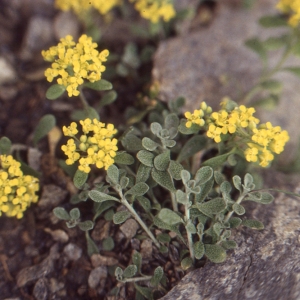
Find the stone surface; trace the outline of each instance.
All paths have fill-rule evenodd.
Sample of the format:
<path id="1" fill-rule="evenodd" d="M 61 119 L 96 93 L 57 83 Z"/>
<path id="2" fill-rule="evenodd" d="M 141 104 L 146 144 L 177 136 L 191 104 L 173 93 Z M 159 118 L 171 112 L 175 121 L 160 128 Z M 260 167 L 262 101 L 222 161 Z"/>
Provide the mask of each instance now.
<path id="1" fill-rule="evenodd" d="M 68 192 L 68 191 L 65 190 L 55 185 L 50 184 L 44 186 L 43 189 L 41 197 L 38 203 L 39 207 L 44 209 L 46 208 L 50 209 L 56 207 L 63 201 L 66 196 Z"/>
<path id="2" fill-rule="evenodd" d="M 77 260 L 81 257 L 82 253 L 82 249 L 80 248 L 76 245 L 72 243 L 70 243 L 64 247 L 64 252 L 70 260 Z"/>
<path id="3" fill-rule="evenodd" d="M 221 264 L 206 263 L 203 268 L 195 270 L 186 275 L 178 285 L 161 299 L 166 300 L 180 300 L 191 299 L 195 300 L 214 299 L 232 300 L 247 299 L 270 299 L 275 300 L 286 299 L 293 300 L 300 299 L 300 287 L 299 283 L 300 273 L 300 241 L 299 237 L 300 219 L 300 212 L 299 199 L 280 194 L 271 205 L 264 206 L 249 202 L 247 213 L 248 217 L 263 221 L 265 229 L 261 231 L 256 231 L 249 229 L 237 229 L 233 234 L 233 238 L 238 244 L 238 248 L 228 252 L 227 260 Z M 299 182 L 300 176 L 289 178 L 285 175 L 274 173 L 266 185 L 299 193 L 300 189 Z"/>
<path id="4" fill-rule="evenodd" d="M 238 103 L 244 93 L 250 89 L 257 81 L 262 69 L 262 65 L 257 55 L 244 45 L 245 40 L 257 36 L 263 39 L 273 36 L 280 36 L 286 29 L 282 28 L 270 29 L 264 29 L 258 25 L 257 20 L 262 16 L 276 13 L 275 6 L 277 0 L 268 0 L 256 1 L 251 10 L 246 10 L 237 5 L 232 5 L 230 0 L 219 2 L 215 18 L 209 26 L 195 29 L 191 32 L 181 36 L 161 42 L 154 57 L 153 79 L 160 83 L 160 98 L 166 101 L 174 100 L 179 96 L 184 96 L 186 100 L 186 105 L 184 109 L 192 111 L 199 107 L 200 101 L 205 101 L 215 109 L 219 109 L 219 103 L 224 96 L 229 96 Z M 290 120 L 296 119 L 300 106 L 298 95 L 300 91 L 298 78 L 286 73 L 281 73 L 274 77 L 284 83 L 284 87 L 280 103 L 275 110 L 268 111 L 260 109 L 258 116 L 264 122 L 269 121 L 286 129 L 292 138 L 288 144 L 285 159 L 289 160 L 294 156 L 300 133 L 297 122 Z M 278 60 L 280 53 L 272 52 L 269 63 L 274 66 Z M 300 65 L 300 59 L 292 57 L 286 64 L 290 66 Z"/>
<path id="5" fill-rule="evenodd" d="M 99 284 L 101 279 L 106 278 L 107 278 L 107 268 L 104 266 L 100 266 L 92 270 L 88 278 L 88 283 L 89 287 L 95 289 Z"/>
<path id="6" fill-rule="evenodd" d="M 138 223 L 133 219 L 128 219 L 125 223 L 120 226 L 120 229 L 124 235 L 125 235 L 127 239 L 130 239 L 134 237 L 139 227 Z"/>
<path id="7" fill-rule="evenodd" d="M 1 56 L 0 57 L 0 85 L 2 84 L 11 82 L 16 80 L 18 78 L 14 69 L 5 57 Z"/>

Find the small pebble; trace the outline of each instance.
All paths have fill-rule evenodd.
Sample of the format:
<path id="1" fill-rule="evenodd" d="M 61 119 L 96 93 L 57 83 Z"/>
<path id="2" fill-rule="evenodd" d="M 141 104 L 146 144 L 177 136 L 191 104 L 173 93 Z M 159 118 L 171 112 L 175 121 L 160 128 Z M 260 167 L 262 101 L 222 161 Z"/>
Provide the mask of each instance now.
<path id="1" fill-rule="evenodd" d="M 101 266 L 112 266 L 117 264 L 118 262 L 118 260 L 112 257 L 103 256 L 99 254 L 93 254 L 91 258 L 91 262 L 93 267 L 95 268 Z"/>
<path id="2" fill-rule="evenodd" d="M 107 277 L 107 268 L 104 266 L 100 266 L 92 270 L 88 278 L 88 283 L 89 287 L 95 289 L 98 285 L 101 279 Z"/>
<path id="3" fill-rule="evenodd" d="M 82 253 L 82 249 L 80 248 L 76 245 L 72 243 L 68 243 L 70 244 L 66 245 L 63 251 L 70 260 L 77 260 L 81 257 Z"/>
<path id="4" fill-rule="evenodd" d="M 64 243 L 68 242 L 69 238 L 69 237 L 66 232 L 60 229 L 52 231 L 51 230 L 50 228 L 45 228 L 44 231 L 48 233 L 52 236 L 53 240 L 59 242 Z"/>
<path id="5" fill-rule="evenodd" d="M 33 290 L 33 294 L 36 299 L 41 300 L 46 300 L 48 299 L 48 295 L 47 280 L 44 278 L 40 278 L 36 283 Z"/>
<path id="6" fill-rule="evenodd" d="M 128 219 L 125 223 L 120 226 L 120 229 L 126 237 L 126 238 L 130 239 L 134 237 L 135 236 L 137 231 L 139 227 L 138 223 L 133 219 Z"/>

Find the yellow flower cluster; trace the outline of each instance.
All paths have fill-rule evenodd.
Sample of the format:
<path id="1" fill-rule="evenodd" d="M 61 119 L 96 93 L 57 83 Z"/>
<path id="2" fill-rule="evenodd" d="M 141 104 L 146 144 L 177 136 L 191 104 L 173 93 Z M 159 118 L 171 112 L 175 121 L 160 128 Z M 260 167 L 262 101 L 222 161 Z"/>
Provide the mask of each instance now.
<path id="1" fill-rule="evenodd" d="M 293 27 L 295 27 L 299 24 L 300 20 L 300 1 L 298 0 L 280 0 L 276 7 L 280 10 L 285 13 L 291 13 L 291 17 L 289 19 L 289 24 Z"/>
<path id="2" fill-rule="evenodd" d="M 71 165 L 79 160 L 79 165 L 78 169 L 88 174 L 91 170 L 90 165 L 96 165 L 97 168 L 105 168 L 106 171 L 114 162 L 114 158 L 118 149 L 117 146 L 117 139 L 111 137 L 117 132 L 113 124 L 105 124 L 100 122 L 96 119 L 86 119 L 80 122 L 83 134 L 78 138 L 75 137 L 78 132 L 77 125 L 74 121 L 68 127 L 63 126 L 63 135 L 73 137 L 67 141 L 67 144 L 62 146 L 61 148 L 68 158 L 65 164 Z M 82 157 L 82 153 L 84 153 L 84 157 Z"/>
<path id="3" fill-rule="evenodd" d="M 80 16 L 83 12 L 87 11 L 91 8 L 94 8 L 100 12 L 100 14 L 104 15 L 108 13 L 111 9 L 118 5 L 122 4 L 122 0 L 55 0 L 55 7 L 60 10 L 65 11 L 73 10 L 76 14 Z"/>
<path id="4" fill-rule="evenodd" d="M 158 23 L 161 17 L 166 23 L 176 15 L 176 12 L 173 6 L 173 4 L 171 0 L 130 0 L 130 2 L 134 2 L 135 3 L 135 7 L 140 13 L 143 18 L 148 19 L 153 23 Z"/>
<path id="5" fill-rule="evenodd" d="M 251 162 L 255 162 L 259 161 L 259 164 L 263 167 L 267 167 L 274 158 L 273 153 L 280 154 L 284 149 L 284 147 L 289 138 L 288 132 L 284 130 L 282 131 L 280 126 L 273 127 L 271 123 L 267 122 L 266 124 L 263 124 L 258 127 L 253 129 L 253 134 L 251 138 L 252 142 L 247 143 L 248 147 L 244 152 L 247 161 Z"/>
<path id="6" fill-rule="evenodd" d="M 79 95 L 78 87 L 84 83 L 84 78 L 91 82 L 97 81 L 101 79 L 101 73 L 105 71 L 105 67 L 102 63 L 106 61 L 109 54 L 109 50 L 104 50 L 100 53 L 96 50 L 97 44 L 92 42 L 92 38 L 85 35 L 81 36 L 77 44 L 74 42 L 72 36 L 69 35 L 59 41 L 61 42 L 56 46 L 50 47 L 50 49 L 46 51 L 42 50 L 42 55 L 46 61 L 52 62 L 51 68 L 46 69 L 45 74 L 48 81 L 52 82 L 55 77 L 60 76 L 57 80 L 57 83 L 66 87 L 69 97 Z"/>
<path id="7" fill-rule="evenodd" d="M 200 126 L 204 126 L 205 122 L 206 116 L 211 114 L 212 110 L 213 109 L 204 102 L 203 101 L 200 105 L 200 109 L 198 110 L 194 110 L 194 112 L 193 113 L 189 112 L 187 112 L 184 114 L 187 120 L 186 124 L 184 125 L 188 128 L 189 128 L 193 125 L 191 124 L 196 124 Z"/>
<path id="8" fill-rule="evenodd" d="M 28 175 L 24 175 L 20 168 L 21 164 L 15 160 L 13 158 L 11 155 L 0 155 L 0 216 L 3 213 L 10 217 L 16 217 L 19 219 L 23 217 L 23 213 L 33 201 L 34 204 L 38 200 L 38 196 L 35 193 L 39 190 L 39 186 L 38 179 L 32 176 Z"/>

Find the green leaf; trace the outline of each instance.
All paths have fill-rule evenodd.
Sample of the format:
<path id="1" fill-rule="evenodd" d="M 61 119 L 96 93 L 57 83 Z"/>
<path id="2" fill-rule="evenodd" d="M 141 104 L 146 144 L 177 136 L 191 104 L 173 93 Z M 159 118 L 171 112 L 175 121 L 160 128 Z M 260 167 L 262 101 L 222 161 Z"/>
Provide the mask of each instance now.
<path id="1" fill-rule="evenodd" d="M 114 158 L 114 162 L 118 164 L 126 165 L 130 165 L 134 163 L 134 157 L 129 154 L 125 152 L 117 152 L 115 157 Z"/>
<path id="2" fill-rule="evenodd" d="M 200 185 L 204 184 L 211 179 L 214 173 L 212 168 L 208 166 L 206 166 L 201 168 L 196 172 L 195 176 L 196 184 L 196 185 Z"/>
<path id="3" fill-rule="evenodd" d="M 132 278 L 137 272 L 137 266 L 135 265 L 129 265 L 123 272 L 123 276 L 126 278 Z"/>
<path id="4" fill-rule="evenodd" d="M 283 84 L 279 81 L 270 79 L 270 80 L 265 81 L 260 84 L 262 88 L 263 88 L 269 91 L 273 94 L 280 94 L 282 90 L 283 86 Z"/>
<path id="5" fill-rule="evenodd" d="M 101 80 L 93 82 L 85 82 L 83 85 L 84 87 L 99 91 L 110 90 L 113 88 L 112 84 L 109 82 L 103 79 L 101 79 Z"/>
<path id="6" fill-rule="evenodd" d="M 228 241 L 223 241 L 221 244 L 222 247 L 226 250 L 234 249 L 237 248 L 237 243 L 235 241 L 231 240 L 226 240 Z"/>
<path id="7" fill-rule="evenodd" d="M 235 187 L 235 188 L 241 192 L 242 192 L 242 186 L 241 179 L 238 175 L 234 175 L 236 176 L 233 176 L 232 181 L 233 179 L 233 183 Z"/>
<path id="8" fill-rule="evenodd" d="M 259 19 L 259 24 L 264 27 L 266 28 L 279 27 L 284 26 L 288 26 L 286 19 L 281 16 L 277 15 L 272 15 L 268 16 L 265 16 Z"/>
<path id="9" fill-rule="evenodd" d="M 159 242 L 165 243 L 169 243 L 171 240 L 171 238 L 168 234 L 164 233 L 160 233 L 162 234 L 158 234 L 156 237 Z"/>
<path id="10" fill-rule="evenodd" d="M 77 170 L 74 176 L 73 181 L 75 186 L 80 189 L 86 182 L 88 177 L 88 174 L 79 170 Z"/>
<path id="11" fill-rule="evenodd" d="M 107 171 L 107 176 L 114 185 L 115 185 L 119 183 L 119 170 L 115 165 L 111 165 L 111 167 L 110 165 Z"/>
<path id="12" fill-rule="evenodd" d="M 67 220 L 67 221 L 71 219 L 71 218 L 69 214 L 64 208 L 60 207 L 57 207 L 53 209 L 53 212 L 56 217 L 62 220 Z"/>
<path id="13" fill-rule="evenodd" d="M 162 142 L 163 146 L 170 148 L 174 147 L 176 145 L 176 141 L 175 140 L 163 139 Z"/>
<path id="14" fill-rule="evenodd" d="M 115 276 L 117 280 L 123 280 L 123 271 L 120 267 L 116 267 L 115 272 Z"/>
<path id="15" fill-rule="evenodd" d="M 188 202 L 188 197 L 187 199 L 186 194 L 182 191 L 181 190 L 177 190 L 176 193 L 176 201 L 179 203 L 186 205 Z"/>
<path id="16" fill-rule="evenodd" d="M 137 196 L 136 198 L 139 203 L 143 208 L 146 212 L 149 212 L 151 208 L 151 204 L 150 200 L 143 196 Z"/>
<path id="17" fill-rule="evenodd" d="M 194 134 L 198 133 L 201 128 L 200 126 L 196 124 L 192 124 L 192 126 L 188 128 L 187 129 L 186 124 L 187 120 L 184 119 L 180 121 L 180 126 L 179 124 L 178 130 L 179 132 L 185 135 Z M 203 141 L 206 142 L 206 138 L 204 138 Z"/>
<path id="18" fill-rule="evenodd" d="M 157 216 L 164 222 L 168 225 L 173 225 L 179 223 L 183 222 L 182 221 L 181 217 L 178 214 L 171 210 L 166 208 L 163 208 L 158 214 Z"/>
<path id="19" fill-rule="evenodd" d="M 150 128 L 153 134 L 157 136 L 158 136 L 161 130 L 162 130 L 162 126 L 158 123 L 157 122 L 153 122 L 152 124 L 151 122 Z"/>
<path id="20" fill-rule="evenodd" d="M 132 151 L 138 151 L 143 149 L 142 142 L 142 140 L 138 138 L 138 137 L 133 134 L 127 134 L 126 136 L 121 139 L 121 141 L 122 145 L 127 149 L 125 150 Z"/>
<path id="21" fill-rule="evenodd" d="M 151 139 L 147 137 L 144 137 L 142 140 L 142 144 L 145 149 L 149 151 L 153 151 L 160 145 Z"/>
<path id="22" fill-rule="evenodd" d="M 54 100 L 60 97 L 66 90 L 66 89 L 63 85 L 55 84 L 51 86 L 50 86 L 46 92 L 46 98 L 49 100 Z"/>
<path id="23" fill-rule="evenodd" d="M 194 254 L 196 259 L 201 259 L 205 253 L 205 249 L 204 244 L 200 241 L 196 241 L 198 242 L 194 243 Z"/>
<path id="24" fill-rule="evenodd" d="M 288 42 L 288 38 L 290 38 L 286 35 L 281 35 L 283 36 L 275 37 L 271 37 L 264 41 L 263 40 L 263 44 L 266 50 L 270 51 L 274 50 L 277 50 L 281 48 L 286 46 Z"/>
<path id="25" fill-rule="evenodd" d="M 110 91 L 104 95 L 99 103 L 99 106 L 102 107 L 108 105 L 112 103 L 116 100 L 117 96 L 117 95 L 116 91 L 112 90 L 113 91 Z"/>
<path id="26" fill-rule="evenodd" d="M 251 38 L 253 39 L 249 39 L 245 42 L 245 46 L 246 46 L 257 54 L 263 62 L 266 62 L 267 58 L 267 53 L 265 48 L 264 47 L 263 43 L 257 38 Z"/>
<path id="27" fill-rule="evenodd" d="M 226 257 L 226 252 L 223 247 L 220 246 L 215 244 L 205 244 L 205 254 L 209 260 L 215 263 L 221 263 L 225 261 Z"/>
<path id="28" fill-rule="evenodd" d="M 245 214 L 245 208 L 241 205 L 237 203 L 234 203 L 232 207 L 233 211 L 238 215 L 242 215 Z"/>
<path id="29" fill-rule="evenodd" d="M 188 269 L 193 265 L 193 261 L 191 257 L 188 257 L 184 258 L 181 262 L 181 267 L 184 271 Z"/>
<path id="30" fill-rule="evenodd" d="M 186 185 L 190 180 L 191 176 L 190 172 L 186 170 L 182 170 L 181 172 L 181 176 L 182 182 Z"/>
<path id="31" fill-rule="evenodd" d="M 193 223 L 189 222 L 186 226 L 186 228 L 185 226 L 187 232 L 193 234 L 197 233 L 197 231 L 195 225 Z"/>
<path id="32" fill-rule="evenodd" d="M 149 187 L 146 183 L 142 182 L 138 182 L 140 183 L 135 184 L 132 188 L 125 193 L 125 195 L 130 194 L 134 195 L 135 196 L 141 196 L 145 194 L 149 189 Z"/>
<path id="33" fill-rule="evenodd" d="M 286 71 L 290 72 L 298 77 L 300 77 L 300 67 L 288 67 L 284 68 L 281 70 Z"/>
<path id="34" fill-rule="evenodd" d="M 131 42 L 129 42 L 125 47 L 123 56 L 122 57 L 122 62 L 134 69 L 137 69 L 140 65 L 140 61 L 138 53 L 137 45 Z"/>
<path id="35" fill-rule="evenodd" d="M 162 267 L 158 266 L 154 271 L 153 277 L 151 278 L 150 282 L 151 286 L 156 287 L 158 286 L 160 282 L 163 277 L 164 274 L 163 269 Z"/>
<path id="36" fill-rule="evenodd" d="M 165 122 L 164 120 L 165 126 L 165 128 L 168 129 L 174 128 L 178 129 L 177 128 L 179 124 L 179 120 L 178 116 L 174 113 L 170 113 L 172 114 L 168 114 L 165 118 Z"/>
<path id="37" fill-rule="evenodd" d="M 132 255 L 132 263 L 137 266 L 138 271 L 140 272 L 141 268 L 142 261 L 142 257 L 140 253 L 135 250 L 134 251 Z"/>
<path id="38" fill-rule="evenodd" d="M 56 120 L 54 116 L 50 114 L 45 114 L 40 120 L 36 128 L 35 129 L 33 136 L 33 142 L 35 146 L 39 140 L 44 137 L 54 128 L 56 124 Z"/>
<path id="39" fill-rule="evenodd" d="M 136 154 L 137 158 L 140 162 L 146 166 L 151 167 L 153 167 L 154 154 L 146 150 L 141 150 Z"/>
<path id="40" fill-rule="evenodd" d="M 154 158 L 154 165 L 156 169 L 160 171 L 164 171 L 167 170 L 168 167 L 170 162 L 170 151 L 168 150 L 158 155 Z"/>
<path id="41" fill-rule="evenodd" d="M 181 171 L 183 170 L 183 166 L 179 163 L 175 161 L 171 160 L 169 164 L 168 171 L 171 176 L 176 180 L 181 180 Z"/>
<path id="42" fill-rule="evenodd" d="M 113 220 L 114 224 L 119 224 L 124 223 L 127 219 L 131 217 L 131 213 L 128 211 L 120 211 L 116 213 L 113 216 Z"/>
<path id="43" fill-rule="evenodd" d="M 74 208 L 70 211 L 69 215 L 70 214 L 71 219 L 72 219 L 76 220 L 80 218 L 80 212 L 78 208 Z"/>
<path id="44" fill-rule="evenodd" d="M 88 220 L 83 222 L 78 223 L 79 228 L 83 231 L 87 231 L 93 229 L 94 225 L 94 223 L 92 221 Z"/>
<path id="45" fill-rule="evenodd" d="M 207 202 L 201 203 L 197 203 L 197 207 L 201 212 L 207 216 L 212 218 L 214 214 L 216 214 L 222 212 L 226 207 L 226 203 L 223 198 L 216 198 Z"/>
<path id="46" fill-rule="evenodd" d="M 261 230 L 264 229 L 264 225 L 260 221 L 251 219 L 247 219 L 242 221 L 242 225 L 250 228 L 253 229 Z"/>
<path id="47" fill-rule="evenodd" d="M 152 291 L 150 288 L 144 287 L 141 286 L 136 284 L 135 282 L 134 285 L 134 286 L 137 291 L 143 296 L 147 299 L 149 300 L 153 300 Z"/>
<path id="48" fill-rule="evenodd" d="M 232 188 L 231 184 L 227 181 L 223 181 L 221 185 L 220 186 L 220 190 L 222 194 L 229 195 L 232 189 Z"/>
<path id="49" fill-rule="evenodd" d="M 243 221 L 239 218 L 237 217 L 234 217 L 230 218 L 229 222 L 230 228 L 236 228 L 240 226 L 242 222 Z"/>
<path id="50" fill-rule="evenodd" d="M 126 188 L 128 185 L 130 181 L 129 178 L 124 176 L 125 177 L 122 177 L 120 181 L 120 185 L 122 189 L 126 189 Z"/>
<path id="51" fill-rule="evenodd" d="M 96 190 L 92 190 L 89 192 L 89 196 L 93 201 L 97 202 L 101 202 L 109 200 L 111 200 L 119 202 L 120 200 L 117 198 L 102 192 Z"/>
<path id="52" fill-rule="evenodd" d="M 96 206 L 93 221 L 95 221 L 102 213 L 110 208 L 115 205 L 114 201 L 104 201 L 106 202 L 97 203 L 99 204 L 94 206 Z"/>
<path id="53" fill-rule="evenodd" d="M 8 155 L 10 152 L 11 146 L 12 144 L 10 140 L 6 137 L 2 137 L 0 140 L 0 154 L 3 155 Z"/>
<path id="54" fill-rule="evenodd" d="M 99 254 L 99 250 L 98 247 L 95 243 L 91 238 L 89 235 L 88 231 L 85 232 L 85 233 L 87 244 L 87 251 L 89 256 L 92 256 L 94 254 Z"/>
<path id="55" fill-rule="evenodd" d="M 224 175 L 220 172 L 218 171 L 214 171 L 214 178 L 217 184 L 220 185 L 226 180 Z"/>
<path id="56" fill-rule="evenodd" d="M 214 184 L 214 180 L 212 179 L 211 179 L 204 184 L 200 185 L 200 193 L 196 195 L 196 201 L 199 203 L 203 202 L 210 192 L 211 191 Z"/>
<path id="57" fill-rule="evenodd" d="M 226 161 L 229 155 L 231 155 L 230 151 L 229 153 L 224 154 L 216 156 L 216 157 L 211 158 L 207 160 L 202 163 L 202 166 L 209 166 L 214 169 L 215 169 L 224 164 Z"/>
<path id="58" fill-rule="evenodd" d="M 196 135 L 194 136 L 188 140 L 182 148 L 178 156 L 176 161 L 179 162 L 183 161 L 187 159 L 197 153 L 201 150 L 205 148 L 207 140 L 204 136 L 200 135 Z"/>
<path id="59" fill-rule="evenodd" d="M 244 184 L 243 186 L 245 190 L 250 191 L 254 189 L 255 187 L 255 186 L 253 182 L 253 178 L 251 174 L 247 173 L 246 173 L 244 177 Z"/>
<path id="60" fill-rule="evenodd" d="M 149 178 L 151 170 L 151 167 L 149 167 L 141 163 L 138 169 L 136 177 L 136 183 L 141 182 L 147 182 L 145 181 Z"/>
<path id="61" fill-rule="evenodd" d="M 115 245 L 114 241 L 112 237 L 108 237 L 104 239 L 103 238 L 102 245 L 102 250 L 105 251 L 112 251 L 114 249 Z"/>
<path id="62" fill-rule="evenodd" d="M 172 192 L 175 192 L 176 190 L 172 179 L 170 175 L 167 171 L 159 171 L 153 168 L 151 172 L 151 177 L 152 175 L 153 180 L 163 187 Z"/>

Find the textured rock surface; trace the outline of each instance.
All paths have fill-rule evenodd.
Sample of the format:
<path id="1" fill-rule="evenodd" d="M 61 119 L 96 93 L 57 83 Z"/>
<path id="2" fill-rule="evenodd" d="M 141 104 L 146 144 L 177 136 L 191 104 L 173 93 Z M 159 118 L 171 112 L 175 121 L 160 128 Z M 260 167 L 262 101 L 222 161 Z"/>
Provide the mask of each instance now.
<path id="1" fill-rule="evenodd" d="M 162 42 L 157 51 L 154 58 L 153 79 L 159 81 L 161 91 L 160 95 L 161 99 L 168 101 L 183 95 L 186 99 L 186 110 L 195 110 L 201 101 L 207 101 L 214 109 L 218 109 L 222 97 L 229 96 L 236 101 L 256 83 L 261 71 L 262 65 L 258 57 L 255 53 L 244 46 L 244 40 L 257 36 L 265 40 L 268 36 L 280 35 L 287 29 L 262 29 L 256 21 L 262 16 L 276 13 L 275 6 L 277 0 L 269 0 L 255 1 L 254 7 L 250 10 L 246 10 L 236 5 L 232 5 L 230 0 L 219 2 L 215 18 L 209 26 L 196 29 L 182 36 Z M 280 104 L 276 110 L 259 112 L 262 122 L 269 121 L 288 130 L 292 138 L 288 146 L 288 150 L 285 159 L 290 159 L 295 154 L 299 133 L 297 122 L 291 120 L 298 119 L 297 115 L 300 108 L 298 97 L 300 91 L 299 84 L 299 79 L 290 74 L 280 73 L 275 77 L 284 83 L 284 88 Z M 280 53 L 273 52 L 270 58 L 270 62 L 273 67 L 278 60 Z M 287 62 L 291 66 L 300 65 L 299 59 L 292 58 Z"/>
<path id="2" fill-rule="evenodd" d="M 299 237 L 300 219 L 300 210 L 299 199 L 293 198 L 283 195 L 279 195 L 272 204 L 266 206 L 249 203 L 247 212 L 249 218 L 254 218 L 263 221 L 265 229 L 261 231 L 256 231 L 249 229 L 238 229 L 233 236 L 239 247 L 228 253 L 227 260 L 221 264 L 207 263 L 202 269 L 198 269 L 185 276 L 181 282 L 161 299 L 166 300 L 183 300 L 226 299 L 230 300 L 249 299 L 286 299 L 293 300 L 300 299 L 300 287 L 299 283 L 300 273 L 300 241 Z M 284 175 L 274 174 L 273 181 L 266 184 L 299 193 L 299 177 L 288 180 Z"/>

